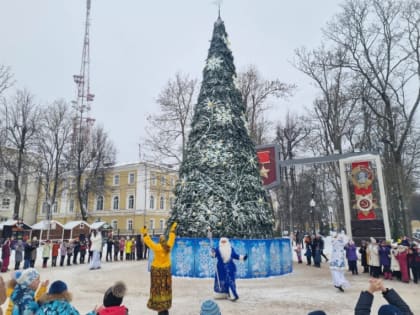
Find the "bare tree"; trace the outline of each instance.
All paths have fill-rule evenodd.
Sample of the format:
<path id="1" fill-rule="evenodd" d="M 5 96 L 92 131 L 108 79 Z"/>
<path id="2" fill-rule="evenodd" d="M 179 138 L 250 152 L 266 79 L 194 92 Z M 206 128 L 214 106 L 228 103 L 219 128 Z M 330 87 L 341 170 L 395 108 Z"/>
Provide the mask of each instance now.
<path id="1" fill-rule="evenodd" d="M 81 214 L 82 220 L 87 220 L 88 216 L 87 209 L 89 194 L 103 194 L 106 187 L 105 184 L 105 173 L 109 167 L 115 164 L 116 152 L 114 145 L 109 139 L 107 134 L 102 126 L 92 126 L 92 121 L 81 120 L 80 117 L 74 120 L 71 148 L 66 160 L 69 169 L 75 178 L 77 200 Z"/>
<path id="2" fill-rule="evenodd" d="M 40 182 L 44 189 L 45 195 L 45 201 L 47 217 L 50 221 L 51 218 L 51 207 L 55 206 L 57 196 L 62 185 L 63 175 L 67 170 L 65 160 L 65 155 L 69 149 L 71 140 L 72 124 L 70 108 L 66 102 L 62 100 L 57 100 L 50 105 L 43 109 L 40 121 L 40 133 L 37 139 L 37 152 L 38 158 L 37 169 L 39 174 Z"/>
<path id="3" fill-rule="evenodd" d="M 32 164 L 33 167 L 33 157 L 29 156 L 34 148 L 39 128 L 39 110 L 34 102 L 33 97 L 28 91 L 20 90 L 9 100 L 5 100 L 2 105 L 1 112 L 2 119 L 3 124 L 1 130 L 1 136 L 2 142 L 0 145 L 0 162 L 13 177 L 13 191 L 15 196 L 15 200 L 13 214 L 14 219 L 19 218 L 20 205 L 22 196 L 20 187 L 22 179 L 27 176 Z"/>
<path id="4" fill-rule="evenodd" d="M 395 193 L 391 207 L 399 221 L 391 222 L 394 234 L 409 233 L 409 227 L 405 204 L 408 193 L 404 184 L 405 170 L 403 157 L 408 138 L 413 126 L 414 118 L 420 102 L 420 2 L 416 0 L 348 0 L 344 3 L 342 12 L 336 16 L 324 31 L 325 36 L 335 44 L 337 48 L 348 52 L 348 58 L 344 66 L 362 78 L 366 85 L 369 93 L 362 94 L 363 102 L 369 108 L 383 130 L 383 139 L 385 150 L 389 151 L 388 167 L 394 171 L 388 176 L 388 183 Z"/>
<path id="5" fill-rule="evenodd" d="M 268 128 L 270 126 L 270 122 L 265 119 L 264 114 L 271 106 L 269 103 L 270 98 L 283 98 L 291 95 L 295 87 L 295 85 L 284 83 L 277 79 L 273 80 L 267 80 L 262 77 L 255 66 L 251 65 L 245 71 L 238 73 L 238 87 L 242 95 L 242 99 L 244 104 L 249 125 L 250 135 L 255 144 L 261 144 L 266 140 Z"/>
<path id="6" fill-rule="evenodd" d="M 177 73 L 174 79 L 169 81 L 157 98 L 157 102 L 160 107 L 160 114 L 151 115 L 147 118 L 148 124 L 146 129 L 147 137 L 145 140 L 145 145 L 154 156 L 178 164 L 181 162 L 186 148 L 188 133 L 193 113 L 194 99 L 196 97 L 197 83 L 197 79 L 190 79 L 188 75 Z"/>
<path id="7" fill-rule="evenodd" d="M 278 122 L 276 129 L 276 135 L 275 142 L 279 144 L 282 160 L 291 160 L 296 156 L 299 151 L 302 151 L 302 147 L 306 138 L 310 136 L 311 130 L 310 126 L 304 117 L 300 117 L 287 113 L 285 119 L 285 123 Z M 295 167 L 294 165 L 289 167 L 284 167 L 281 173 L 283 186 L 276 193 L 281 205 L 280 210 L 283 213 L 277 214 L 285 224 L 287 223 L 289 231 L 293 230 L 294 226 L 299 215 L 293 215 L 301 213 L 298 209 L 302 210 L 302 204 L 298 204 L 300 200 L 297 192 L 298 188 Z"/>
<path id="8" fill-rule="evenodd" d="M 3 65 L 0 65 L 0 95 L 2 95 L 4 91 L 12 86 L 14 82 L 13 80 L 13 76 L 11 73 L 10 68 Z"/>

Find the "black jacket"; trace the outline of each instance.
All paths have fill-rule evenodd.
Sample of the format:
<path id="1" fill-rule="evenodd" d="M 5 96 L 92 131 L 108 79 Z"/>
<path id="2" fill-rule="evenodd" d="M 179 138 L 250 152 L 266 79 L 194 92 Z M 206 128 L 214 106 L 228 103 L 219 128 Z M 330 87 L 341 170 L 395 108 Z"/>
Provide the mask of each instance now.
<path id="1" fill-rule="evenodd" d="M 394 289 L 387 289 L 387 291 L 383 293 L 383 297 L 387 300 L 389 304 L 393 305 L 399 308 L 403 315 L 413 315 L 413 314 L 409 307 Z M 374 296 L 367 291 L 362 291 L 359 298 L 355 308 L 355 315 L 371 315 L 371 308 Z"/>

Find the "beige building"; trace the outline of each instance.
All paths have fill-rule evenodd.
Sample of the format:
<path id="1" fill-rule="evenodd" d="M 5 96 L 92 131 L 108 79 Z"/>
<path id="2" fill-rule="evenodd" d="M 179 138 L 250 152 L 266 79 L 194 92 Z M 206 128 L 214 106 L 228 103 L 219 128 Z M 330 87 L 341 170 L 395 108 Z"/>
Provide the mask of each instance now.
<path id="1" fill-rule="evenodd" d="M 36 217 L 35 218 L 37 204 L 38 190 L 38 179 L 30 172 L 26 172 L 29 174 L 21 176 L 20 184 L 21 200 L 19 210 L 19 219 L 21 219 L 28 225 L 35 223 Z M 15 204 L 15 194 L 13 190 L 14 180 L 12 175 L 8 172 L 6 168 L 0 166 L 0 223 L 12 218 L 13 218 L 13 212 Z"/>
<path id="2" fill-rule="evenodd" d="M 89 194 L 87 206 L 88 223 L 103 221 L 111 225 L 115 234 L 138 234 L 142 226 L 147 225 L 149 230 L 157 234 L 162 233 L 165 229 L 170 210 L 174 200 L 173 193 L 178 172 L 168 167 L 148 162 L 140 162 L 130 164 L 116 165 L 107 169 L 105 177 L 105 184 L 107 188 L 104 193 L 99 195 Z M 63 181 L 64 188 L 51 209 L 52 219 L 64 224 L 70 221 L 81 219 L 79 207 L 75 192 L 75 180 L 70 177 Z M 38 202 L 37 222 L 47 219 L 46 208 L 43 204 L 41 195 Z"/>

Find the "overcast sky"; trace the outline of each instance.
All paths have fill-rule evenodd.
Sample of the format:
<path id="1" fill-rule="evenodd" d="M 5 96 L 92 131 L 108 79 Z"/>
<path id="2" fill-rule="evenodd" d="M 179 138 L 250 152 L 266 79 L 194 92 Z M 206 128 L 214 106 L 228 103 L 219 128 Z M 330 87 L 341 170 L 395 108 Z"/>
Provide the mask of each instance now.
<path id="1" fill-rule="evenodd" d="M 155 100 L 169 79 L 173 78 L 177 71 L 188 74 L 201 80 L 214 22 L 217 18 L 217 8 L 211 0 L 92 0 L 91 29 L 91 89 L 95 97 L 90 115 L 107 130 L 118 151 L 118 163 L 138 161 L 139 157 L 138 145 L 145 134 L 146 115 L 159 110 Z M 78 74 L 80 68 L 86 5 L 86 0 L 0 0 L 0 63 L 9 66 L 14 74 L 17 88 L 25 88 L 35 95 L 38 102 L 45 103 L 61 98 L 71 101 L 76 97 L 73 74 Z M 314 48 L 321 43 L 321 29 L 332 16 L 339 11 L 339 0 L 223 0 L 221 14 L 227 30 L 237 70 L 241 71 L 250 64 L 255 65 L 266 79 L 278 78 L 284 82 L 297 84 L 298 88 L 293 98 L 278 103 L 275 119 L 282 120 L 287 110 L 303 109 L 310 106 L 315 92 L 308 79 L 291 65 L 294 55 L 294 49 L 304 46 Z"/>

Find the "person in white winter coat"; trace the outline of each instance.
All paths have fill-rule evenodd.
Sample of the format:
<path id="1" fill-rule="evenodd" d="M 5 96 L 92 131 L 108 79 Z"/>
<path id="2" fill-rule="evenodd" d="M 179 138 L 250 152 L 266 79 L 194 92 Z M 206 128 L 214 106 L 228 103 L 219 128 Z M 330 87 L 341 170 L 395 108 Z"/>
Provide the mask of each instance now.
<path id="1" fill-rule="evenodd" d="M 91 242 L 91 251 L 93 252 L 92 257 L 90 264 L 90 270 L 97 269 L 101 268 L 101 263 L 100 254 L 102 250 L 102 238 L 101 233 L 95 230 L 92 230 L 90 238 Z"/>
<path id="2" fill-rule="evenodd" d="M 369 258 L 370 272 L 371 276 L 375 278 L 379 278 L 380 270 L 379 248 L 379 247 L 375 238 L 371 237 L 370 239 L 370 243 L 367 250 Z"/>
<path id="3" fill-rule="evenodd" d="M 398 247 L 397 249 L 398 244 L 393 244 L 391 250 L 391 267 L 392 275 L 396 277 L 397 277 L 398 280 L 401 280 L 401 274 L 399 262 L 397 258 L 398 252 Z M 389 279 L 392 280 L 392 279 L 393 278 Z"/>

